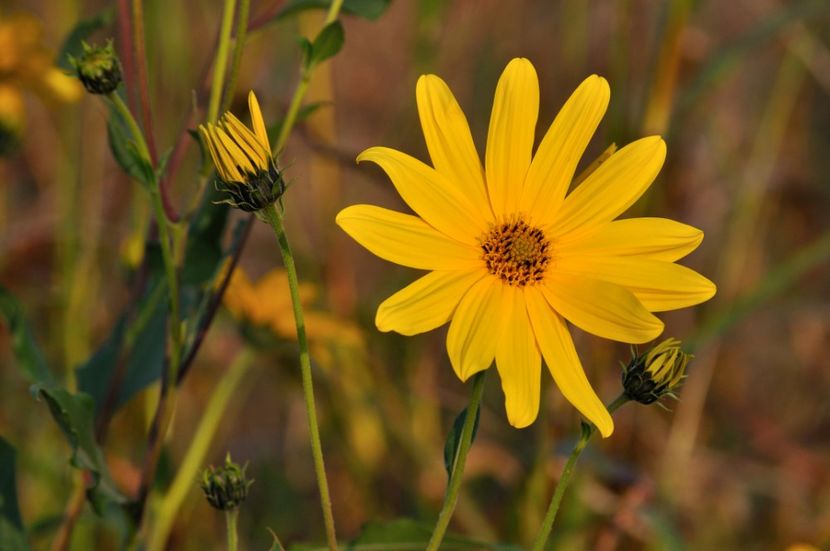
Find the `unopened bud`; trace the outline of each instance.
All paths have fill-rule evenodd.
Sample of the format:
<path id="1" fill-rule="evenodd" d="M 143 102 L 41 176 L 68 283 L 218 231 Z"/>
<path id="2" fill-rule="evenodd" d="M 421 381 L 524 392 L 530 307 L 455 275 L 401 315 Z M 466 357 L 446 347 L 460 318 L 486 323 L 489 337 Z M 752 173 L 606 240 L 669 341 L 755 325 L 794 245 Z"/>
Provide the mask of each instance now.
<path id="1" fill-rule="evenodd" d="M 88 92 L 95 94 L 108 94 L 116 90 L 122 79 L 121 64 L 115 52 L 111 39 L 104 47 L 90 46 L 83 42 L 83 52 L 79 58 L 70 56 L 70 62 L 76 70 L 78 77 Z"/>
<path id="2" fill-rule="evenodd" d="M 622 379 L 624 391 L 628 398 L 643 404 L 650 404 L 666 396 L 677 398 L 676 393 L 686 376 L 686 366 L 693 356 L 682 351 L 680 340 L 669 338 L 658 344 L 644 354 L 634 357 L 624 371 Z"/>
<path id="3" fill-rule="evenodd" d="M 236 509 L 247 497 L 249 489 L 254 480 L 247 480 L 246 474 L 247 464 L 242 467 L 232 461 L 229 452 L 226 457 L 224 466 L 216 468 L 212 466 L 203 472 L 200 485 L 209 504 L 219 510 L 228 511 Z"/>

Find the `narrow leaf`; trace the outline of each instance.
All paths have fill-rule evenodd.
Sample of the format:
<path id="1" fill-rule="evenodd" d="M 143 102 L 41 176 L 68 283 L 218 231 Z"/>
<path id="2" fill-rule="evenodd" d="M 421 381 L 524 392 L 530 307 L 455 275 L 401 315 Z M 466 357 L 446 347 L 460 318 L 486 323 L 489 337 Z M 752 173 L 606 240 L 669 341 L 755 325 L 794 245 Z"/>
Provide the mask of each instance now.
<path id="1" fill-rule="evenodd" d="M 451 476 L 460 445 L 463 429 L 467 414 L 467 408 L 465 408 L 456 418 L 447 437 L 444 450 L 444 463 L 448 478 L 448 483 Z M 480 416 L 480 408 L 476 412 L 471 439 L 471 444 L 475 439 L 478 428 Z"/>
<path id="2" fill-rule="evenodd" d="M 307 67 L 313 67 L 337 54 L 343 46 L 345 40 L 344 31 L 342 25 L 339 21 L 334 21 L 323 28 L 315 39 L 311 46 L 310 58 L 307 59 Z"/>
<path id="3" fill-rule="evenodd" d="M 374 20 L 384 13 L 390 4 L 392 0 L 345 0 L 342 7 L 343 12 L 365 18 L 365 19 Z M 280 10 L 275 19 L 278 20 L 285 19 L 307 10 L 324 10 L 330 8 L 331 0 L 291 0 Z"/>
<path id="4" fill-rule="evenodd" d="M 14 296 L 0 285 L 0 319 L 4 319 L 8 327 L 11 337 L 12 350 L 19 368 L 29 382 L 54 381 L 53 376 L 47 367 L 44 357 L 24 316 L 22 306 Z"/>
<path id="5" fill-rule="evenodd" d="M 6 440 L 0 437 L 0 549 L 7 551 L 23 551 L 29 549 L 18 506 L 15 463 L 15 450 Z"/>

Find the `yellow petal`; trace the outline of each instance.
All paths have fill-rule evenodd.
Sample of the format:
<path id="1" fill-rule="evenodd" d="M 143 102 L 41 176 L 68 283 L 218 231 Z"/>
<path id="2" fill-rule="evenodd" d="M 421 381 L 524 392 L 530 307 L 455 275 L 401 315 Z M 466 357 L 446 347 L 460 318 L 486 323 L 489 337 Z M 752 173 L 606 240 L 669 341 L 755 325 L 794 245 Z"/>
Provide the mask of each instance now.
<path id="1" fill-rule="evenodd" d="M 514 287 L 504 286 L 503 310 L 504 314 L 503 329 L 496 352 L 496 364 L 505 397 L 505 407 L 509 423 L 516 428 L 524 428 L 534 422 L 538 414 L 540 394 L 541 358 L 529 320 L 523 290 Z"/>
<path id="2" fill-rule="evenodd" d="M 488 228 L 486 214 L 479 212 L 457 187 L 448 182 L 446 178 L 424 163 L 404 153 L 386 147 L 373 147 L 366 150 L 358 156 L 357 162 L 370 161 L 376 163 L 386 172 L 404 201 L 425 221 L 447 235 L 457 240 L 474 245 L 478 244 L 478 237 Z"/>
<path id="3" fill-rule="evenodd" d="M 588 178 L 566 197 L 551 227 L 551 231 L 556 235 L 562 235 L 576 230 L 607 223 L 615 218 L 633 204 L 651 184 L 663 165 L 666 152 L 665 143 L 658 135 L 638 140 L 619 150 L 597 168 Z"/>
<path id="4" fill-rule="evenodd" d="M 608 256 L 590 257 L 560 257 L 557 266 L 558 270 L 605 281 L 624 287 L 634 294 L 646 309 L 653 312 L 673 310 L 683 308 L 704 302 L 712 297 L 716 291 L 715 285 L 706 278 L 685 266 L 646 258 L 634 257 L 612 257 Z"/>
<path id="5" fill-rule="evenodd" d="M 234 165 L 241 174 L 255 173 L 256 170 L 252 160 L 246 155 L 241 148 L 224 129 L 218 127 L 214 127 L 214 134 L 220 142 Z"/>
<path id="6" fill-rule="evenodd" d="M 448 322 L 464 294 L 479 280 L 488 274 L 484 269 L 451 272 L 443 271 L 433 271 L 417 280 L 388 298 L 378 307 L 375 322 L 380 332 L 395 331 L 404 335 L 414 335 L 431 330 Z"/>
<path id="7" fill-rule="evenodd" d="M 432 162 L 436 170 L 443 175 L 466 196 L 479 213 L 486 214 L 488 220 L 492 219 L 492 214 L 486 191 L 481 163 L 473 141 L 467 120 L 463 112 L 446 83 L 436 75 L 424 75 L 419 78 L 416 88 L 416 96 L 421 125 Z"/>
<path id="8" fill-rule="evenodd" d="M 569 321 L 585 331 L 601 337 L 628 343 L 643 343 L 655 339 L 664 329 L 663 323 L 648 311 L 631 292 L 618 285 L 595 279 L 559 272 L 558 270 L 545 276 L 545 284 L 540 288 L 546 299 L 555 310 Z"/>
<path id="9" fill-rule="evenodd" d="M 370 205 L 354 205 L 340 211 L 336 218 L 337 224 L 356 241 L 376 255 L 386 260 L 409 267 L 427 270 L 459 270 L 477 268 L 481 266 L 480 252 L 475 248 L 450 239 L 427 224 L 417 217 Z"/>
<path id="10" fill-rule="evenodd" d="M 581 83 L 562 108 L 551 125 L 539 146 L 529 168 L 522 195 L 520 210 L 529 214 L 530 218 L 538 224 L 550 223 L 563 200 L 576 170 L 577 165 L 607 108 L 610 97 L 610 89 L 606 80 L 593 74 Z"/>
<path id="11" fill-rule="evenodd" d="M 242 149 L 253 164 L 265 171 L 268 167 L 268 152 L 263 150 L 256 137 L 251 130 L 244 125 L 238 118 L 228 111 L 223 117 L 224 128 L 234 141 Z"/>
<path id="12" fill-rule="evenodd" d="M 538 289 L 529 287 L 525 292 L 528 312 L 536 339 L 549 370 L 557 386 L 565 398 L 584 416 L 597 427 L 604 438 L 610 436 L 614 427 L 611 416 L 592 388 L 584 372 L 564 320 L 548 304 Z"/>
<path id="13" fill-rule="evenodd" d="M 528 60 L 523 58 L 515 58 L 507 65 L 497 85 L 489 126 L 485 162 L 487 185 L 491 205 L 496 216 L 517 212 L 526 173 L 530 165 L 539 105 L 539 95 L 538 78 L 534 68 Z"/>
<path id="14" fill-rule="evenodd" d="M 451 320 L 447 337 L 447 351 L 454 371 L 461 380 L 465 381 L 474 374 L 488 368 L 492 363 L 495 355 L 498 338 L 501 333 L 503 316 L 502 293 L 503 285 L 492 277 L 484 277 L 471 287 L 461 300 Z"/>
<path id="15" fill-rule="evenodd" d="M 575 255 L 633 256 L 668 262 L 672 262 L 685 256 L 697 248 L 703 239 L 703 232 L 697 228 L 668 219 L 658 218 L 633 218 L 613 221 L 573 240 L 564 239 L 557 243 L 557 250 L 562 256 Z"/>
<path id="16" fill-rule="evenodd" d="M 265 125 L 258 101 L 253 91 L 250 91 L 248 98 L 249 109 L 251 116 L 254 132 L 262 148 L 270 155 L 270 145 L 267 134 Z"/>
<path id="17" fill-rule="evenodd" d="M 219 137 L 225 133 L 214 125 L 209 123 L 207 126 L 207 130 L 209 138 L 208 141 L 212 148 L 212 153 L 215 153 L 215 158 L 219 158 L 219 163 L 214 164 L 221 178 L 226 181 L 244 182 L 244 178 L 234 160 L 225 147 L 224 141 Z"/>

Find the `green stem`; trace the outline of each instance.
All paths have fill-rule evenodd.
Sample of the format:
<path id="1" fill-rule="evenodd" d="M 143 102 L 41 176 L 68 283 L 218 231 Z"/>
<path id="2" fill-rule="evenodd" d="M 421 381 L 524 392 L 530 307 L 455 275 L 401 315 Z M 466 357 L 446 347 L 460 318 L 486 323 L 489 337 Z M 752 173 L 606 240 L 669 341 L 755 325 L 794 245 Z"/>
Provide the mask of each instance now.
<path id="1" fill-rule="evenodd" d="M 556 487 L 541 527 L 532 547 L 532 551 L 543 551 L 545 547 L 551 531 L 564 494 L 571 480 L 576 463 L 597 428 L 592 424 L 583 421 L 581 435 L 567 461 Z M 623 393 L 614 400 L 608 407 L 608 411 L 612 413 L 624 404 L 629 401 L 628 397 Z"/>
<path id="2" fill-rule="evenodd" d="M 226 81 L 223 95 L 225 100 L 222 103 L 222 112 L 227 111 L 230 107 L 237 81 L 245 43 L 247 36 L 250 0 L 240 0 L 237 15 L 237 22 L 230 71 Z"/>
<path id="3" fill-rule="evenodd" d="M 217 121 L 227 62 L 228 54 L 230 43 L 230 38 L 236 2 L 235 0 L 225 0 L 223 12 L 218 46 L 214 64 L 213 78 L 212 83 L 207 118 L 208 123 Z"/>
<path id="4" fill-rule="evenodd" d="M 477 374 L 474 378 L 472 396 L 467 410 L 456 457 L 454 462 L 442 508 L 427 547 L 427 551 L 437 551 L 442 541 L 451 519 L 457 502 L 463 476 L 466 460 L 471 444 L 474 427 L 483 392 L 486 375 L 486 371 Z"/>
<path id="5" fill-rule="evenodd" d="M 225 512 L 227 531 L 227 543 L 228 551 L 237 551 L 238 545 L 237 523 L 238 513 L 238 509 L 233 509 Z"/>
<path id="6" fill-rule="evenodd" d="M 278 240 L 288 279 L 299 348 L 299 355 L 303 389 L 307 412 L 313 459 L 319 490 L 328 546 L 331 551 L 337 551 L 337 544 L 331 502 L 322 451 L 315 404 L 310 357 L 296 269 L 293 256 L 283 226 L 281 215 L 272 204 L 260 211 L 261 216 L 272 228 Z"/>
<path id="7" fill-rule="evenodd" d="M 288 110 L 281 126 L 280 131 L 274 146 L 273 150 L 277 155 L 281 152 L 296 122 L 297 116 L 308 88 L 312 72 L 304 67 L 301 72 L 301 77 L 290 103 Z M 330 6 L 324 21 L 323 27 L 335 21 L 339 15 L 344 0 L 333 0 Z"/>
<path id="8" fill-rule="evenodd" d="M 197 477 L 199 470 L 203 464 L 218 427 L 223 418 L 230 399 L 249 370 L 256 355 L 250 348 L 245 348 L 235 359 L 223 375 L 212 394 L 205 408 L 196 431 L 168 492 L 162 498 L 155 515 L 155 521 L 148 539 L 148 551 L 160 551 L 164 549 L 178 512 L 188 493 L 196 488 L 193 482 Z"/>

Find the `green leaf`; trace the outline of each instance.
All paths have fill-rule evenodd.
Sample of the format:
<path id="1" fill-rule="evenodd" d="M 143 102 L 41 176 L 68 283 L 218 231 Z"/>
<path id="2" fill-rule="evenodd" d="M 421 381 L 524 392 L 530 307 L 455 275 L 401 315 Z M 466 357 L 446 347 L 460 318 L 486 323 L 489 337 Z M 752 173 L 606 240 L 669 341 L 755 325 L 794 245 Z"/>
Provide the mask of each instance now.
<path id="1" fill-rule="evenodd" d="M 127 327 L 127 317 L 122 314 L 110 334 L 104 342 L 85 363 L 76 368 L 76 373 L 79 390 L 88 394 L 93 398 L 94 406 L 96 416 L 106 400 L 111 381 L 117 366 Z"/>
<path id="2" fill-rule="evenodd" d="M 44 357 L 24 316 L 22 307 L 18 300 L 6 289 L 0 286 L 0 314 L 7 324 L 11 337 L 12 350 L 19 368 L 30 382 L 54 381 L 54 377 L 47 367 Z"/>
<path id="3" fill-rule="evenodd" d="M 126 124 L 117 110 L 111 107 L 107 127 L 107 132 L 110 148 L 114 158 L 121 168 L 132 178 L 147 186 L 154 185 L 155 172 L 150 162 L 139 153 L 136 145 L 132 140 Z"/>
<path id="4" fill-rule="evenodd" d="M 82 50 L 82 42 L 88 38 L 95 32 L 112 24 L 114 16 L 114 8 L 110 7 L 102 11 L 98 14 L 90 18 L 79 21 L 73 28 L 67 36 L 62 46 L 55 62 L 57 66 L 68 71 L 72 71 L 72 67 L 69 61 L 70 56 L 76 57 L 80 57 Z"/>
<path id="5" fill-rule="evenodd" d="M 390 4 L 392 0 L 344 0 L 342 7 L 343 12 L 362 17 L 370 20 L 374 20 L 384 13 Z M 326 10 L 330 7 L 331 0 L 291 0 L 280 10 L 275 19 L 278 20 L 284 19 L 307 10 L 317 9 Z"/>
<path id="6" fill-rule="evenodd" d="M 91 472 L 93 482 L 87 493 L 88 498 L 97 511 L 101 511 L 104 505 L 112 502 L 120 504 L 127 502 L 115 485 L 110 476 L 101 450 L 95 441 L 93 416 L 94 404 L 92 397 L 84 393 L 72 394 L 65 389 L 52 385 L 47 386 L 33 385 L 33 391 L 46 402 L 54 419 L 63 433 L 72 451 L 70 464 L 76 468 Z"/>
<path id="7" fill-rule="evenodd" d="M 330 58 L 337 54 L 343 46 L 345 38 L 342 24 L 338 21 L 334 21 L 323 28 L 313 42 L 309 50 L 307 46 L 303 46 L 304 54 L 304 64 L 309 69 Z"/>
<path id="8" fill-rule="evenodd" d="M 222 240 L 231 208 L 226 203 L 214 204 L 221 199 L 220 193 L 212 188 L 205 196 L 201 206 L 189 226 L 187 244 L 183 266 L 182 279 L 183 284 L 198 287 L 202 286 L 212 279 L 223 258 Z"/>
<path id="9" fill-rule="evenodd" d="M 23 551 L 29 549 L 18 505 L 15 466 L 15 450 L 6 440 L 0 437 L 0 549 L 7 551 Z"/>
<path id="10" fill-rule="evenodd" d="M 444 463 L 448 476 L 448 484 L 451 477 L 460 444 L 463 428 L 467 414 L 467 408 L 465 408 L 456 418 L 447 437 L 444 450 Z M 475 438 L 477 433 L 480 417 L 480 409 L 477 409 L 471 439 L 471 445 Z"/>

